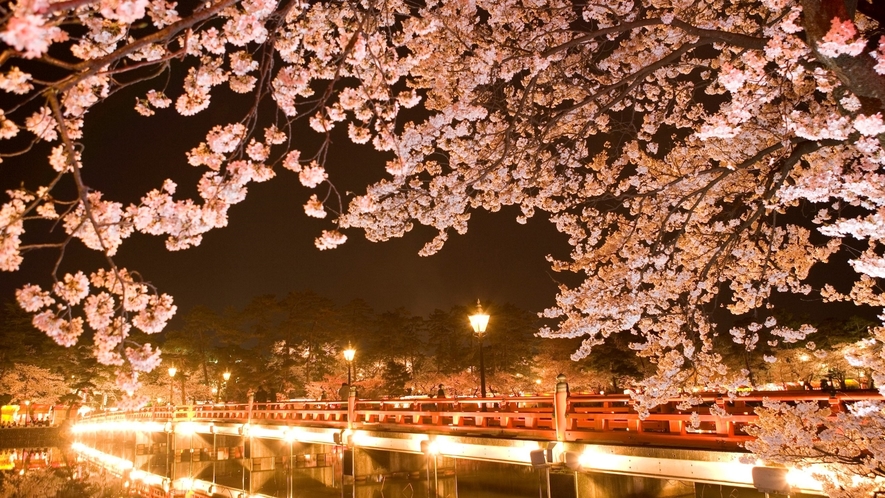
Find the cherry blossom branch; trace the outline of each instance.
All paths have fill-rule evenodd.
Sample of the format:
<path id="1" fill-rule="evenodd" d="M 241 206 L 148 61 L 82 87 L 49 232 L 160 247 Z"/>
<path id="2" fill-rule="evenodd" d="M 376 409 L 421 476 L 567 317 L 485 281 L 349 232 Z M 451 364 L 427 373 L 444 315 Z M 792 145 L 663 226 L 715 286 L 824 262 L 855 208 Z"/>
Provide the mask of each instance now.
<path id="1" fill-rule="evenodd" d="M 59 128 L 59 133 L 64 145 L 67 158 L 77 189 L 81 204 L 84 209 L 85 217 L 93 227 L 104 256 L 114 273 L 118 274 L 114 259 L 109 256 L 107 246 L 101 233 L 101 226 L 97 221 L 92 211 L 92 205 L 88 197 L 88 188 L 83 182 L 74 146 L 71 141 L 59 103 L 54 93 L 49 93 L 47 98 Z M 60 257 L 56 263 L 53 275 L 55 276 L 61 261 Z M 76 233 L 76 229 L 71 232 Z"/>
<path id="2" fill-rule="evenodd" d="M 749 49 L 760 50 L 764 49 L 767 42 L 766 38 L 755 37 L 742 34 L 699 28 L 675 18 L 668 24 L 680 29 L 689 34 L 702 38 L 707 38 L 715 41 Z M 660 18 L 648 18 L 588 32 L 581 30 L 575 30 L 586 34 L 557 46 L 553 47 L 542 53 L 542 57 L 548 57 L 560 52 L 612 34 L 622 33 L 649 26 L 669 25 Z"/>
<path id="3" fill-rule="evenodd" d="M 744 220 L 720 246 L 704 267 L 700 274 L 701 280 L 705 279 L 712 267 L 722 254 L 730 252 L 733 246 L 738 240 L 739 234 L 748 229 L 763 215 L 766 210 L 765 203 L 772 198 L 787 179 L 789 171 L 806 155 L 826 147 L 841 145 L 842 141 L 832 140 L 822 140 L 820 141 L 806 141 L 796 144 L 791 153 L 784 161 L 779 171 L 779 176 L 775 182 L 767 188 L 755 211 Z"/>
<path id="4" fill-rule="evenodd" d="M 779 142 L 761 150 L 753 156 L 745 160 L 734 168 L 734 170 L 724 167 L 710 169 L 699 174 L 711 174 L 717 172 L 721 173 L 716 178 L 699 188 L 684 195 L 680 200 L 675 203 L 673 208 L 669 212 L 666 218 L 661 223 L 661 233 L 663 237 L 663 229 L 672 215 L 676 213 L 678 206 L 681 206 L 688 198 L 698 195 L 692 207 L 688 209 L 689 215 L 683 224 L 688 224 L 701 201 L 707 193 L 734 171 L 744 170 L 755 164 L 776 151 L 785 147 L 784 142 Z M 654 193 L 661 193 L 669 187 L 682 180 L 681 178 L 655 190 Z M 795 144 L 799 143 L 798 138 L 791 141 Z M 652 251 L 657 251 L 656 246 Z M 663 241 L 662 237 L 657 241 Z"/>
<path id="5" fill-rule="evenodd" d="M 149 35 L 134 41 L 106 56 L 96 59 L 88 60 L 75 65 L 75 73 L 61 80 L 54 86 L 57 91 L 64 92 L 85 78 L 97 74 L 105 67 L 146 46 L 170 39 L 176 34 L 197 24 L 212 18 L 225 9 L 235 4 L 239 0 L 219 0 L 216 4 L 196 12 L 190 16 Z"/>
<path id="6" fill-rule="evenodd" d="M 105 75 L 109 76 L 126 73 L 146 67 L 161 65 L 166 66 L 172 60 L 180 57 L 186 53 L 186 49 L 183 48 L 177 51 L 168 53 L 168 54 L 161 58 L 148 61 L 139 61 L 125 66 L 98 72 L 97 75 Z"/>
<path id="7" fill-rule="evenodd" d="M 727 32 L 719 30 L 713 30 L 696 27 L 677 18 L 674 18 L 670 25 L 681 29 L 687 33 L 701 38 L 705 38 L 715 42 L 726 43 L 732 46 L 755 50 L 764 50 L 769 38 L 756 37 L 738 33 Z"/>
<path id="8" fill-rule="evenodd" d="M 672 51 L 666 56 L 617 81 L 598 90 L 576 104 L 560 111 L 554 115 L 541 133 L 542 137 L 548 133 L 554 125 L 567 115 L 598 100 L 604 95 L 626 85 L 617 95 L 611 97 L 609 101 L 599 107 L 597 113 L 601 114 L 607 111 L 631 91 L 648 75 L 678 59 L 695 48 L 712 43 L 712 40 L 700 40 L 693 43 L 687 43 Z"/>
<path id="9" fill-rule="evenodd" d="M 47 54 L 43 54 L 40 58 L 40 61 L 47 63 L 49 65 L 68 70 L 73 71 L 77 69 L 77 63 L 71 63 L 58 59 Z M 4 64 L 2 60 L 0 60 L 0 65 Z"/>
<path id="10" fill-rule="evenodd" d="M 64 0 L 55 3 L 51 3 L 44 11 L 40 12 L 49 14 L 57 12 L 61 12 L 78 8 L 86 5 L 98 3 L 98 0 Z"/>

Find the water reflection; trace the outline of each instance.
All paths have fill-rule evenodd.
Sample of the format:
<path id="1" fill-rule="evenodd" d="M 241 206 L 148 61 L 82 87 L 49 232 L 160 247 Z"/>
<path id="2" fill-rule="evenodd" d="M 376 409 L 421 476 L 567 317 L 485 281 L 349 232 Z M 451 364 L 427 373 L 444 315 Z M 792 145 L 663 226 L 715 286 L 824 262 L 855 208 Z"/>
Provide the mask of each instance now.
<path id="1" fill-rule="evenodd" d="M 71 466 L 58 474 L 65 487 L 80 486 L 74 494 L 49 494 L 32 496 L 141 496 L 155 498 L 345 498 L 510 498 L 547 496 L 546 475 L 530 467 L 438 457 L 365 451 L 363 465 L 370 460 L 376 471 L 353 477 L 353 455 L 340 446 L 262 440 L 257 442 L 248 437 L 196 434 L 182 440 L 167 432 L 137 433 L 132 431 L 87 435 L 71 446 L 70 456 L 61 457 Z M 553 496 L 574 496 L 573 476 L 553 476 Z M 55 448 L 50 451 L 63 455 L 69 454 Z M 28 482 L 29 487 L 42 485 Z"/>
<path id="2" fill-rule="evenodd" d="M 77 454 L 71 448 L 63 449 L 56 447 L 41 447 L 37 448 L 16 448 L 0 450 L 0 497 L 11 498 L 39 497 L 44 498 L 106 498 L 122 496 L 127 493 L 123 480 L 101 468 L 90 470 L 78 462 Z"/>

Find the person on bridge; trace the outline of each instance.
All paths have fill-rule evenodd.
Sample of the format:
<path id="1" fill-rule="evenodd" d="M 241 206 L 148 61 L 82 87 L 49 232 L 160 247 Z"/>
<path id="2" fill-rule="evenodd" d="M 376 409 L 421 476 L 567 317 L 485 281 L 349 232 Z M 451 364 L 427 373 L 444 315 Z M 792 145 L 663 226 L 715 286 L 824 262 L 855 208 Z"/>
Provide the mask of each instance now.
<path id="1" fill-rule="evenodd" d="M 438 398 L 446 398 L 446 395 L 443 384 L 439 384 L 439 387 L 436 396 Z M 448 409 L 449 405 L 445 403 L 437 403 L 437 411 L 444 411 Z"/>
<path id="2" fill-rule="evenodd" d="M 348 397 L 349 397 L 350 387 L 345 381 L 339 389 L 338 394 L 339 399 L 343 401 L 347 401 Z"/>

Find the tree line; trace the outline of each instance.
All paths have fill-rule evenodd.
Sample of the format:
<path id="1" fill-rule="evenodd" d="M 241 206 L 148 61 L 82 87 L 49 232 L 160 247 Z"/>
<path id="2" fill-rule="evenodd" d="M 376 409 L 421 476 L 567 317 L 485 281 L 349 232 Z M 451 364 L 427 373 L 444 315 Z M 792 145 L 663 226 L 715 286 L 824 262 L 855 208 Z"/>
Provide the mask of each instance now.
<path id="1" fill-rule="evenodd" d="M 281 297 L 266 295 L 254 297 L 244 307 L 216 311 L 200 305 L 187 312 L 160 337 L 164 360 L 163 367 L 143 375 L 144 393 L 155 403 L 178 403 L 244 401 L 249 391 L 265 390 L 274 399 L 337 397 L 338 388 L 347 381 L 348 365 L 342 352 L 350 346 L 356 351 L 350 372 L 360 397 L 371 398 L 435 394 L 442 383 L 448 395 L 479 396 L 480 338 L 471 328 L 467 317 L 475 310 L 470 306 L 456 306 L 420 317 L 403 308 L 378 313 L 360 299 L 341 304 L 311 291 L 296 291 Z M 576 348 L 578 339 L 543 339 L 536 334 L 544 321 L 532 312 L 510 304 L 490 303 L 486 308 L 492 319 L 481 341 L 489 394 L 514 395 L 552 392 L 557 374 L 565 374 L 573 392 L 623 392 L 656 368 L 651 361 L 629 353 L 632 344 L 621 336 L 595 349 L 594 354 L 576 361 L 567 357 Z M 97 363 L 94 352 L 83 342 L 65 350 L 32 326 L 28 315 L 12 303 L 7 303 L 0 333 L 6 339 L 0 347 L 0 400 L 5 404 L 29 401 L 41 403 L 73 402 L 97 406 L 111 405 L 123 394 L 115 384 L 113 368 Z M 798 341 L 778 363 L 767 362 L 771 347 L 763 344 L 748 351 L 745 342 L 724 331 L 718 335 L 720 353 L 731 368 L 746 369 L 756 388 L 796 388 L 826 378 L 843 386 L 858 387 L 871 373 L 851 367 L 844 361 L 844 350 L 861 338 L 872 322 L 856 315 L 846 319 L 829 319 L 819 322 L 815 341 Z M 785 325 L 808 322 L 808 317 L 787 315 L 780 319 Z M 169 367 L 175 367 L 175 376 L 170 376 Z"/>

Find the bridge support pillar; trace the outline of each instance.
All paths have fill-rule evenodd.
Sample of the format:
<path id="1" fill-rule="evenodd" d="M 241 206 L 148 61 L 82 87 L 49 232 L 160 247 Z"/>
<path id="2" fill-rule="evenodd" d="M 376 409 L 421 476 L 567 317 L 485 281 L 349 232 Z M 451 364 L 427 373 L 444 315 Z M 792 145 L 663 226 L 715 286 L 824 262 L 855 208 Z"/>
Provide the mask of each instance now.
<path id="1" fill-rule="evenodd" d="M 369 449 L 356 447 L 354 451 L 354 480 L 361 484 L 382 486 L 387 479 L 408 480 L 426 488 L 426 496 L 434 497 L 451 496 L 455 491 L 456 482 L 454 478 L 456 466 L 455 459 L 438 455 L 429 455 Z"/>
<path id="2" fill-rule="evenodd" d="M 173 432 L 168 435 L 170 443 L 169 448 L 169 463 L 171 467 L 171 478 L 176 479 L 196 475 L 206 468 L 210 467 L 215 453 L 213 435 L 188 432 Z"/>
<path id="3" fill-rule="evenodd" d="M 641 496 L 651 498 L 670 498 L 690 496 L 695 494 L 695 488 L 694 483 L 681 481 L 598 473 L 578 472 L 576 479 L 576 492 L 577 498 L 617 498 L 627 496 Z"/>
<path id="4" fill-rule="evenodd" d="M 353 424 L 355 420 L 356 399 L 356 386 L 351 385 L 348 392 L 347 407 L 347 425 L 348 429 L 353 429 Z"/>
<path id="5" fill-rule="evenodd" d="M 568 411 L 568 385 L 564 374 L 557 375 L 557 381 L 554 402 L 554 421 L 557 441 L 565 441 L 566 430 L 568 429 L 567 413 Z"/>
<path id="6" fill-rule="evenodd" d="M 736 498 L 764 498 L 769 495 L 751 488 L 746 488 L 708 484 L 695 483 L 695 498 L 702 498 L 716 496 L 724 496 Z M 809 495 L 789 495 L 795 497 L 800 497 L 811 498 Z"/>
<path id="7" fill-rule="evenodd" d="M 382 477 L 400 476 L 425 477 L 428 471 L 432 474 L 434 467 L 434 457 L 437 471 L 444 469 L 455 469 L 455 460 L 449 457 L 398 452 L 360 448 L 354 448 L 355 479 L 359 480 L 376 480 Z"/>
<path id="8" fill-rule="evenodd" d="M 244 455 L 245 459 L 244 466 L 252 472 L 274 471 L 275 455 L 282 451 L 282 446 L 289 446 L 284 441 L 258 438 L 250 437 L 246 437 L 244 443 Z"/>
<path id="9" fill-rule="evenodd" d="M 134 432 L 135 441 L 134 456 L 133 461 L 135 468 L 146 469 L 161 467 L 165 466 L 168 449 L 167 448 L 167 435 L 163 432 Z"/>

